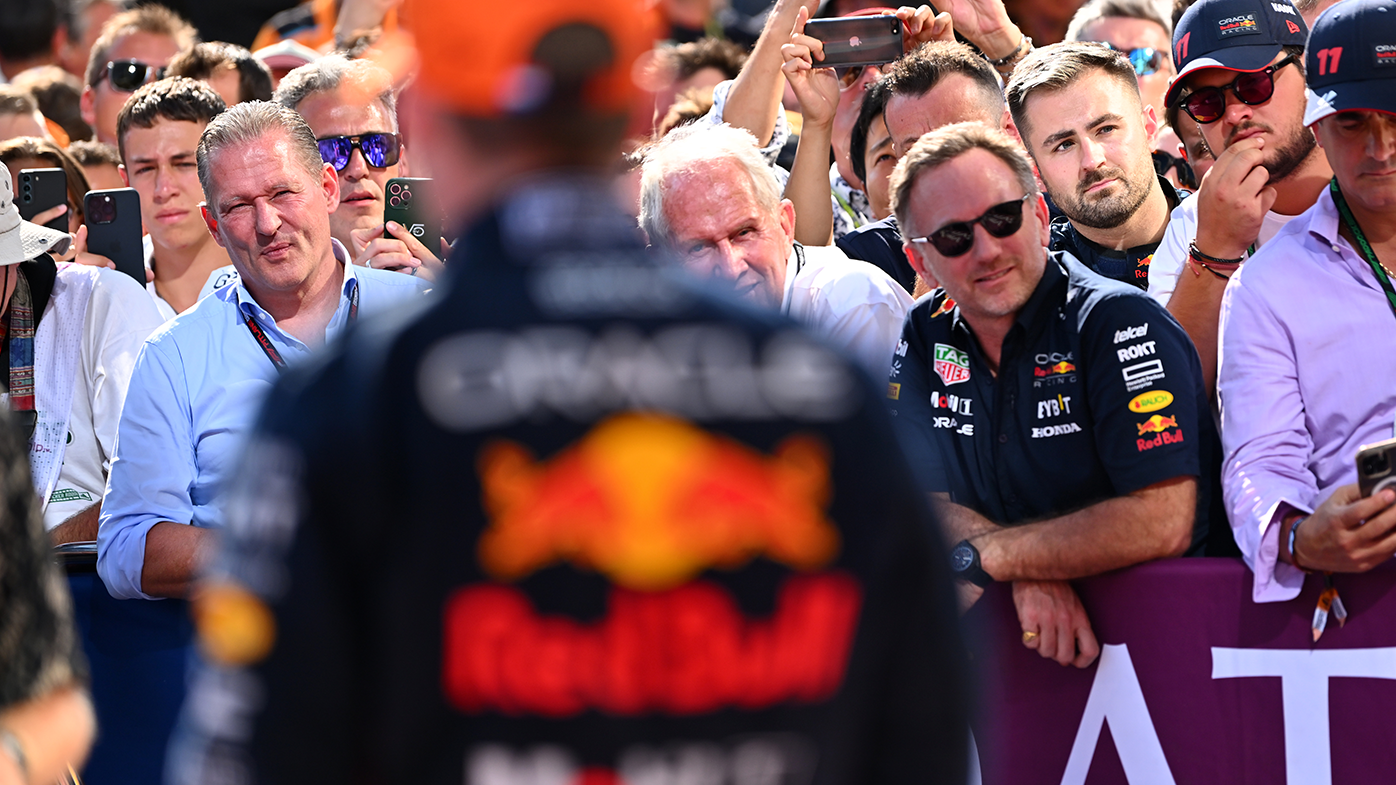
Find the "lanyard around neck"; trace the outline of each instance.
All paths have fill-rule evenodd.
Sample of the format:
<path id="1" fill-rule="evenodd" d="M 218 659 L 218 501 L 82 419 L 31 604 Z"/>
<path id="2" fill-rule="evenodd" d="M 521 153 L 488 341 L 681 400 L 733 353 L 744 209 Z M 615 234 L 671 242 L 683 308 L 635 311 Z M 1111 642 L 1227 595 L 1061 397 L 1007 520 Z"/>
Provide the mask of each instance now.
<path id="1" fill-rule="evenodd" d="M 1371 268 L 1393 311 L 1396 315 L 1396 291 L 1385 269 L 1381 264 L 1343 197 L 1335 176 L 1330 183 L 1330 191 L 1341 218 L 1356 241 L 1361 252 Z"/>
<path id="2" fill-rule="evenodd" d="M 279 373 L 284 372 L 286 368 L 286 364 L 279 351 L 272 342 L 266 333 L 250 313 L 243 312 L 244 322 L 259 346 Z M 350 306 L 348 314 L 348 322 L 353 323 L 357 318 L 359 303 L 359 286 L 356 279 L 350 293 Z"/>

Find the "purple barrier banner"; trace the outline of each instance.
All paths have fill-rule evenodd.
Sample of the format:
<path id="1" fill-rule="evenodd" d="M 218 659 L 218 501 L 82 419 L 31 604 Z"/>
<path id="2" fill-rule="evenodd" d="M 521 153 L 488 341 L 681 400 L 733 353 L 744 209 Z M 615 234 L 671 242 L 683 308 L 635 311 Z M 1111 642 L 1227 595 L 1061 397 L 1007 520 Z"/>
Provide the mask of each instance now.
<path id="1" fill-rule="evenodd" d="M 1342 629 L 1332 620 L 1318 643 L 1312 642 L 1311 621 L 1322 579 L 1311 575 L 1297 600 L 1256 605 L 1251 599 L 1252 575 L 1238 559 L 1184 559 L 1146 565 L 1074 583 L 1102 646 L 1102 656 L 1087 670 L 1061 666 L 1024 647 L 1008 585 L 991 587 L 965 618 L 978 637 L 974 656 L 985 701 L 974 730 L 983 785 L 1190 785 L 1197 783 L 1317 785 L 1396 782 L 1396 562 L 1368 573 L 1334 578 L 1350 617 Z"/>

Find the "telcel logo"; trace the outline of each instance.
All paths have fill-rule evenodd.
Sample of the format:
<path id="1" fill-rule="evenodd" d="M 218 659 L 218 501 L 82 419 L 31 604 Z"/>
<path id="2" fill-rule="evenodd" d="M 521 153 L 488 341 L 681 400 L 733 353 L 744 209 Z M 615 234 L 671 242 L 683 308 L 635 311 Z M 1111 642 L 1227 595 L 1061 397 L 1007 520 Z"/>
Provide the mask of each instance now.
<path id="1" fill-rule="evenodd" d="M 1169 391 L 1158 390 L 1139 395 L 1132 399 L 1128 405 L 1131 411 L 1138 413 L 1147 413 L 1157 411 L 1170 405 L 1174 401 L 1174 397 Z"/>

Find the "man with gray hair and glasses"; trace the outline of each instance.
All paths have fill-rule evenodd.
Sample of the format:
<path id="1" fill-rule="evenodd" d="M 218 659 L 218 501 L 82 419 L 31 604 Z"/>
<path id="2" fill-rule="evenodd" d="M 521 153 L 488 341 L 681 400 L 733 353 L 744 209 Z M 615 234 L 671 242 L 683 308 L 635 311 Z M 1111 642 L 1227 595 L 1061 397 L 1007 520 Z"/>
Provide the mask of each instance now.
<path id="1" fill-rule="evenodd" d="M 880 269 L 868 263 L 850 259 L 834 246 L 804 246 L 794 240 L 795 210 L 790 200 L 780 198 L 780 186 L 762 157 L 753 134 L 727 125 L 693 126 L 671 132 L 647 154 L 642 174 L 640 223 L 652 243 L 670 248 L 688 271 L 732 290 L 739 298 L 794 318 L 848 351 L 878 379 L 895 363 L 893 353 L 905 314 L 913 303 L 905 289 Z"/>
<path id="2" fill-rule="evenodd" d="M 355 264 L 419 275 L 432 281 L 443 268 L 438 253 L 444 256 L 446 248 L 427 248 L 401 224 L 384 221 L 385 192 L 390 178 L 409 175 L 408 158 L 398 127 L 395 93 L 390 72 L 371 62 L 351 59 L 335 54 L 292 70 L 281 82 L 273 100 L 301 114 L 314 133 L 324 161 L 332 165 L 337 173 L 341 196 L 339 206 L 330 217 L 333 236 L 351 250 Z"/>
<path id="3" fill-rule="evenodd" d="M 330 217 L 339 202 L 339 186 L 333 166 L 322 161 L 313 134 L 300 115 L 275 103 L 253 102 L 236 105 L 210 122 L 197 149 L 198 171 L 206 202 L 201 210 L 211 235 L 229 253 L 241 282 L 222 289 L 169 322 L 149 338 L 138 359 L 118 430 L 118 447 L 108 484 L 98 538 L 98 571 L 112 595 L 121 598 L 183 597 L 212 542 L 210 530 L 223 522 L 220 498 L 226 474 L 262 399 L 280 372 L 344 330 L 360 315 L 384 311 L 420 293 L 425 283 L 412 277 L 353 267 L 343 246 L 330 234 Z"/>
<path id="4" fill-rule="evenodd" d="M 980 123 L 959 123 L 922 135 L 891 176 L 892 203 L 911 262 L 921 276 L 944 290 L 921 300 L 909 315 L 887 393 L 912 469 L 940 513 L 963 602 L 972 603 L 991 581 L 1011 581 L 1025 646 L 1064 665 L 1088 666 L 1099 653 L 1098 642 L 1070 581 L 1159 558 L 1202 553 L 1216 482 L 1219 449 L 1195 350 L 1185 334 L 1158 304 L 1134 286 L 1100 277 L 1066 253 L 1047 253 L 1048 213 L 1026 155 L 1008 134 Z"/>

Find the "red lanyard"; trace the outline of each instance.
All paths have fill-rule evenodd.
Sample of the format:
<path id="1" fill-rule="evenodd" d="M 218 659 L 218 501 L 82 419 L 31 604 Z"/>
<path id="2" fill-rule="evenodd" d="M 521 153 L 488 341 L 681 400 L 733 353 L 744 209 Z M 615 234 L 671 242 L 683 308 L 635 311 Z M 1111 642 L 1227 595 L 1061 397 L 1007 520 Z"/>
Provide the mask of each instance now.
<path id="1" fill-rule="evenodd" d="M 279 352 L 268 336 L 251 314 L 244 312 L 244 322 L 258 344 L 279 373 L 285 370 L 286 364 Z M 348 322 L 352 323 L 357 319 L 359 303 L 359 286 L 356 278 L 351 289 Z"/>

